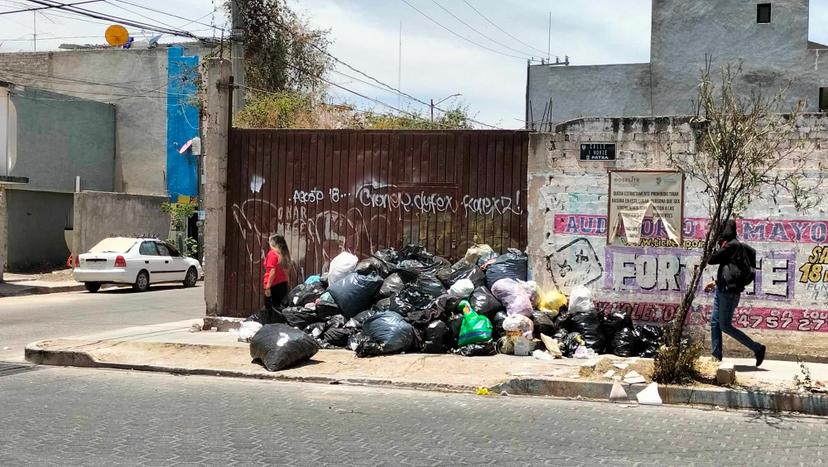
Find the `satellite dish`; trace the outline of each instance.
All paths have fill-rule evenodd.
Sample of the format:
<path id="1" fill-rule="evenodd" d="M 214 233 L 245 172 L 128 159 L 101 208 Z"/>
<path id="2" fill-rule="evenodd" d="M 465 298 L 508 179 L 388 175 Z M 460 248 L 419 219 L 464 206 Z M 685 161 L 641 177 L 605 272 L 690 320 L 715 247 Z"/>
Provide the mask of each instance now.
<path id="1" fill-rule="evenodd" d="M 108 27 L 105 32 L 105 36 L 107 43 L 111 46 L 121 46 L 127 43 L 129 39 L 129 34 L 126 28 L 120 25 L 115 24 Z"/>

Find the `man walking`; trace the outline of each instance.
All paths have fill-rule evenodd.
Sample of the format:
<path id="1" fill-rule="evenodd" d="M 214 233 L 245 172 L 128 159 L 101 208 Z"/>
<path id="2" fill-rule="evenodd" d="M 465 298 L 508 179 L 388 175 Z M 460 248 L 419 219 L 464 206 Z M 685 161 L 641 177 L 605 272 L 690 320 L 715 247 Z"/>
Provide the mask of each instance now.
<path id="1" fill-rule="evenodd" d="M 722 231 L 720 245 L 711 258 L 708 264 L 719 265 L 716 280 L 706 284 L 705 292 L 711 292 L 715 287 L 715 294 L 711 322 L 712 356 L 721 362 L 723 354 L 722 332 L 731 336 L 754 353 L 757 367 L 762 365 L 767 347 L 754 341 L 740 330 L 733 327 L 732 322 L 733 314 L 739 303 L 743 290 L 754 280 L 756 261 L 756 253 L 753 248 L 740 242 L 736 237 L 736 220 L 730 219 L 725 224 Z"/>

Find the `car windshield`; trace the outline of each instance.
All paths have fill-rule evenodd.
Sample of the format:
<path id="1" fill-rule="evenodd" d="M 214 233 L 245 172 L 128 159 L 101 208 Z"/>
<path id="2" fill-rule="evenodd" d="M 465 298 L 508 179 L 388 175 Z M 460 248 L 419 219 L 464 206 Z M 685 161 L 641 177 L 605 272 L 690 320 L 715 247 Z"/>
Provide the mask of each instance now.
<path id="1" fill-rule="evenodd" d="M 107 238 L 97 244 L 88 251 L 91 253 L 126 253 L 133 247 L 136 242 L 136 239 L 126 238 Z"/>

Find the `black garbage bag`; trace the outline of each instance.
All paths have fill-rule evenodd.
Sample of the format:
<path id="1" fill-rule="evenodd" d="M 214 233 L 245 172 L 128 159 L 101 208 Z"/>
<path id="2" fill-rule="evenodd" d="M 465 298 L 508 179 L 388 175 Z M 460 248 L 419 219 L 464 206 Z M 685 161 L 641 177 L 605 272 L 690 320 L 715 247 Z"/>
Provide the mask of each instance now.
<path id="1" fill-rule="evenodd" d="M 406 321 L 413 324 L 425 324 L 439 318 L 443 313 L 442 311 L 435 306 L 424 309 L 418 310 L 414 310 L 406 314 L 405 317 Z"/>
<path id="2" fill-rule="evenodd" d="M 565 329 L 559 329 L 552 335 L 551 336 L 552 338 L 557 340 L 560 344 L 563 340 L 569 333 L 569 331 Z"/>
<path id="3" fill-rule="evenodd" d="M 485 273 L 475 264 L 468 264 L 465 260 L 461 260 L 449 267 L 443 267 L 437 272 L 437 276 L 446 288 L 449 288 L 458 281 L 462 279 L 469 279 L 477 287 L 486 285 L 486 280 Z"/>
<path id="4" fill-rule="evenodd" d="M 458 342 L 460 333 L 462 326 L 464 316 L 462 312 L 453 311 L 449 316 L 448 321 L 448 326 L 451 332 L 452 338 L 452 346 L 454 347 Z"/>
<path id="5" fill-rule="evenodd" d="M 502 303 L 492 294 L 488 288 L 484 286 L 480 286 L 475 289 L 469 299 L 470 304 L 477 313 L 492 319 L 497 312 L 504 310 Z"/>
<path id="6" fill-rule="evenodd" d="M 285 318 L 280 311 L 272 308 L 264 307 L 246 319 L 245 321 L 255 321 L 263 325 L 280 323 L 284 323 L 286 322 Z"/>
<path id="7" fill-rule="evenodd" d="M 340 327 L 330 327 L 322 335 L 321 340 L 331 347 L 343 348 L 347 346 L 351 335 L 355 334 L 357 330 L 352 328 Z"/>
<path id="8" fill-rule="evenodd" d="M 429 262 L 433 262 L 434 255 L 428 252 L 424 246 L 417 244 L 408 244 L 401 249 L 398 256 L 400 261 L 407 260 L 417 260 Z"/>
<path id="9" fill-rule="evenodd" d="M 325 292 L 325 287 L 320 283 L 319 282 L 309 285 L 301 284 L 291 290 L 282 302 L 283 306 L 294 307 L 300 307 L 310 303 L 315 303 Z"/>
<path id="10" fill-rule="evenodd" d="M 639 356 L 640 338 L 634 327 L 630 326 L 631 327 L 623 327 L 615 331 L 610 341 L 610 352 L 618 356 L 625 357 Z"/>
<path id="11" fill-rule="evenodd" d="M 418 291 L 431 297 L 432 298 L 436 298 L 446 293 L 446 289 L 443 285 L 441 281 L 434 276 L 424 275 L 420 275 L 415 282 L 414 286 Z"/>
<path id="12" fill-rule="evenodd" d="M 316 301 L 315 308 L 317 316 L 321 319 L 327 319 L 333 316 L 340 315 L 341 311 L 339 307 L 336 303 L 331 294 L 326 292 Z"/>
<path id="13" fill-rule="evenodd" d="M 366 310 L 359 313 L 350 319 L 346 322 L 346 326 L 355 327 L 361 329 L 364 322 L 366 320 L 370 317 L 385 310 L 380 310 L 373 308 Z"/>
<path id="14" fill-rule="evenodd" d="M 440 310 L 443 316 L 447 316 L 453 312 L 456 311 L 459 304 L 462 299 L 457 297 L 452 296 L 448 294 L 444 294 L 437 298 L 434 302 L 434 306 L 439 310 Z"/>
<path id="15" fill-rule="evenodd" d="M 477 356 L 493 356 L 497 353 L 494 341 L 488 341 L 488 342 L 472 344 L 461 347 L 452 352 L 455 354 L 468 357 Z"/>
<path id="16" fill-rule="evenodd" d="M 556 333 L 558 329 L 554 323 L 554 318 L 552 314 L 534 309 L 532 318 L 534 326 L 534 336 L 539 338 L 541 333 L 550 337 Z"/>
<path id="17" fill-rule="evenodd" d="M 414 284 L 409 284 L 397 295 L 391 298 L 391 304 L 389 309 L 398 313 L 404 316 L 416 310 L 422 310 L 430 308 L 433 304 L 434 300 L 430 295 L 423 292 Z"/>
<path id="18" fill-rule="evenodd" d="M 580 333 L 576 332 L 570 332 L 559 341 L 560 345 L 560 349 L 564 357 L 571 358 L 574 354 L 577 349 L 580 345 L 586 345 L 584 338 Z"/>
<path id="19" fill-rule="evenodd" d="M 354 273 L 355 272 L 362 275 L 368 275 L 375 274 L 383 278 L 387 277 L 389 274 L 392 266 L 381 260 L 374 257 L 369 257 L 357 263 Z"/>
<path id="20" fill-rule="evenodd" d="M 359 345 L 356 350 L 356 356 L 363 357 L 404 352 L 413 346 L 415 338 L 413 327 L 398 314 L 387 310 L 370 317 L 363 324 L 363 332 L 370 340 Z"/>
<path id="21" fill-rule="evenodd" d="M 326 324 L 322 322 L 316 322 L 309 325 L 303 329 L 303 332 L 315 338 L 319 338 L 324 332 L 326 328 Z"/>
<path id="22" fill-rule="evenodd" d="M 503 323 L 508 316 L 505 311 L 499 311 L 494 314 L 492 319 L 493 333 L 493 339 L 496 340 L 505 335 L 505 331 L 503 328 Z"/>
<path id="23" fill-rule="evenodd" d="M 269 371 L 278 371 L 298 364 L 308 360 L 318 352 L 319 346 L 315 339 L 301 331 L 285 324 L 269 324 L 262 327 L 252 338 L 250 344 L 250 353 L 253 361 L 261 363 Z"/>
<path id="24" fill-rule="evenodd" d="M 425 328 L 424 339 L 421 349 L 423 353 L 446 353 L 451 347 L 452 334 L 447 325 L 441 321 L 433 321 Z"/>
<path id="25" fill-rule="evenodd" d="M 506 278 L 523 281 L 526 281 L 528 276 L 528 256 L 522 252 L 516 249 L 509 249 L 507 253 L 500 256 L 491 264 L 486 269 L 487 286 L 491 288 L 498 280 Z"/>
<path id="26" fill-rule="evenodd" d="M 402 279 L 398 273 L 394 273 L 387 276 L 384 280 L 382 285 L 379 290 L 378 295 L 379 296 L 384 298 L 393 296 L 398 294 L 402 291 L 404 287 L 404 283 Z"/>
<path id="27" fill-rule="evenodd" d="M 311 324 L 323 321 L 323 320 L 319 318 L 315 312 L 303 307 L 286 307 L 280 311 L 285 319 L 287 324 L 301 330 L 306 328 Z"/>
<path id="28" fill-rule="evenodd" d="M 622 311 L 617 310 L 605 316 L 602 323 L 602 327 L 608 340 L 612 339 L 612 338 L 617 331 L 623 328 L 629 328 L 633 327 L 632 319 L 630 314 Z"/>
<path id="29" fill-rule="evenodd" d="M 349 336 L 347 344 L 347 348 L 355 352 L 357 348 L 364 343 L 369 341 L 370 339 L 369 337 L 360 331 L 353 334 Z"/>
<path id="30" fill-rule="evenodd" d="M 384 248 L 373 253 L 372 256 L 388 265 L 396 264 L 399 260 L 399 255 L 397 251 L 393 248 Z"/>
<path id="31" fill-rule="evenodd" d="M 350 273 L 344 278 L 330 286 L 328 291 L 338 305 L 342 315 L 349 318 L 364 310 L 370 306 L 376 293 L 383 284 L 383 280 L 377 275 L 363 275 L 356 273 Z"/>
<path id="32" fill-rule="evenodd" d="M 601 315 L 593 309 L 588 311 L 573 313 L 571 319 L 571 326 L 570 330 L 581 334 L 585 342 L 585 346 L 593 350 L 599 354 L 605 352 L 606 340 L 601 327 Z"/>
<path id="33" fill-rule="evenodd" d="M 568 331 L 572 329 L 572 319 L 573 313 L 569 311 L 563 306 L 554 320 L 554 324 L 556 328 L 560 330 L 564 330 Z"/>
<path id="34" fill-rule="evenodd" d="M 640 325 L 635 327 L 635 329 L 638 333 L 640 338 L 640 349 L 639 356 L 646 358 L 653 358 L 655 357 L 662 342 L 663 334 L 663 330 L 661 327 L 653 325 Z"/>

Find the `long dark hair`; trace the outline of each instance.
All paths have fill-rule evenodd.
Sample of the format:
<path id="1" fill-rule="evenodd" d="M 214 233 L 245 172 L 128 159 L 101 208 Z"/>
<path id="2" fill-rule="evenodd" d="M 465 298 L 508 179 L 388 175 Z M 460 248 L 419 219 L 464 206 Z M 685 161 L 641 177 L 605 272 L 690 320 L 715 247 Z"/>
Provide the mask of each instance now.
<path id="1" fill-rule="evenodd" d="M 269 243 L 271 247 L 276 248 L 279 252 L 283 262 L 290 262 L 290 251 L 284 236 L 280 235 L 272 235 L 269 239 Z"/>

